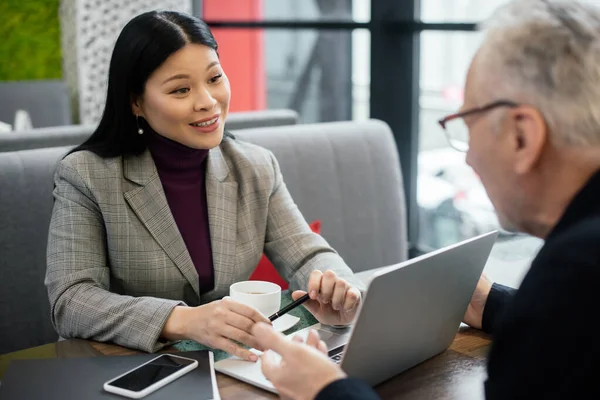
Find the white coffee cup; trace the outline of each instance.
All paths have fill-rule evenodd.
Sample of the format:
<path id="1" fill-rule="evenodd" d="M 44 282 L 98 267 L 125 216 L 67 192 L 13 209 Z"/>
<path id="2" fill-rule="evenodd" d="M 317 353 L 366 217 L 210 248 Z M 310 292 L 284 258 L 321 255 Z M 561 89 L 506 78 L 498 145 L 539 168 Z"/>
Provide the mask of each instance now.
<path id="1" fill-rule="evenodd" d="M 243 281 L 230 285 L 230 297 L 234 300 L 257 309 L 260 312 L 267 317 L 280 310 L 281 302 L 281 287 L 275 283 L 264 281 Z"/>

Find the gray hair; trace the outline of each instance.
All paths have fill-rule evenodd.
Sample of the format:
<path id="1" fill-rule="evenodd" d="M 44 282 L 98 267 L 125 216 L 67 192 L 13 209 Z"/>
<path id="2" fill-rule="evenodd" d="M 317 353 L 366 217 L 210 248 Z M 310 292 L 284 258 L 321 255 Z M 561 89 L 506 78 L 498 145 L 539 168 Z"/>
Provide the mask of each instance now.
<path id="1" fill-rule="evenodd" d="M 477 59 L 478 69 L 487 80 L 478 82 L 496 99 L 505 99 L 533 105 L 544 115 L 551 133 L 551 140 L 570 145 L 600 145 L 600 9 L 595 6 L 572 1 L 516 0 L 498 9 L 490 20 L 480 26 L 486 34 Z"/>

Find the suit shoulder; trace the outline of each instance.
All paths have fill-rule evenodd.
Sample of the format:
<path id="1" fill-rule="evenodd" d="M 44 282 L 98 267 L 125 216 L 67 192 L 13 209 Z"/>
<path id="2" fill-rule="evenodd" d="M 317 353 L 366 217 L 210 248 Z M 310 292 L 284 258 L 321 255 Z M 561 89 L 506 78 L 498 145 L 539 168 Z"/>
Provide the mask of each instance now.
<path id="1" fill-rule="evenodd" d="M 221 148 L 224 154 L 236 164 L 240 164 L 249 163 L 256 167 L 260 167 L 263 166 L 272 168 L 273 164 L 274 156 L 271 151 L 261 146 L 238 139 L 234 139 L 228 138 L 221 143 Z"/>
<path id="2" fill-rule="evenodd" d="M 56 174 L 60 174 L 69 171 L 78 175 L 85 180 L 96 177 L 103 177 L 113 175 L 115 169 L 120 169 L 121 163 L 121 157 L 103 158 L 91 151 L 83 150 L 69 154 L 59 162 L 59 167 Z"/>
<path id="3" fill-rule="evenodd" d="M 567 258 L 572 260 L 587 261 L 595 265 L 600 265 L 600 246 L 597 245 L 600 241 L 600 212 L 579 221 L 550 239 L 540 254 L 543 258 L 548 259 L 556 258 L 561 259 Z"/>
<path id="4" fill-rule="evenodd" d="M 104 166 L 112 166 L 116 162 L 122 158 L 120 157 L 116 157 L 104 158 L 90 151 L 86 150 L 82 150 L 71 153 L 62 159 L 61 164 L 70 166 L 74 168 L 83 168 L 97 166 L 99 167 Z"/>
<path id="5" fill-rule="evenodd" d="M 585 294 L 582 290 L 600 279 L 600 245 L 600 215 L 593 215 L 572 225 L 565 230 L 549 238 L 539 252 L 523 282 L 521 288 L 519 292 L 528 292 L 521 289 L 528 288 L 530 293 L 536 293 L 536 296 L 544 296 L 545 301 L 540 301 L 538 306 L 542 307 L 543 303 L 550 305 L 555 301 L 559 301 L 568 291 L 570 297 Z M 562 293 L 562 296 L 557 296 L 556 293 Z"/>
<path id="6" fill-rule="evenodd" d="M 242 192 L 246 190 L 263 190 L 267 187 L 270 192 L 277 186 L 278 172 L 277 162 L 271 151 L 260 146 L 236 139 L 231 139 L 227 138 L 221 145 L 221 150 L 226 161 L 229 167 L 230 172 L 239 185 Z"/>

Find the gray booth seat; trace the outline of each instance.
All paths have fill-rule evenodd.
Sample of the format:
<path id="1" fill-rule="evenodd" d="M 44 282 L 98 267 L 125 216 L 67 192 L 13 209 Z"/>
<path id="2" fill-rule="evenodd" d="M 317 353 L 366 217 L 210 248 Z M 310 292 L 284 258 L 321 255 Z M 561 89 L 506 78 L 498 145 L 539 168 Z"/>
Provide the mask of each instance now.
<path id="1" fill-rule="evenodd" d="M 278 160 L 288 189 L 307 221 L 322 220 L 321 234 L 344 259 L 353 270 L 357 272 L 398 263 L 407 259 L 408 246 L 405 201 L 399 158 L 391 130 L 384 122 L 373 120 L 362 122 L 339 122 L 244 130 L 233 133 L 237 138 L 260 145 L 272 151 Z"/>
<path id="2" fill-rule="evenodd" d="M 405 203 L 398 156 L 391 131 L 385 123 L 378 121 L 366 121 L 287 126 L 235 131 L 237 139 L 258 144 L 273 151 L 279 162 L 286 184 L 307 221 L 322 220 L 322 236 L 342 255 L 355 272 L 397 263 L 407 259 Z M 53 202 L 53 177 L 56 164 L 71 147 L 57 147 L 42 149 L 0 153 L 0 284 L 0 354 L 58 340 L 52 327 L 46 289 L 43 283 L 45 274 L 47 237 Z"/>
<path id="3" fill-rule="evenodd" d="M 299 122 L 299 117 L 296 111 L 289 109 L 273 109 L 271 110 L 239 112 L 231 112 L 227 117 L 225 128 L 229 130 L 249 129 L 253 128 L 279 126 L 294 125 Z"/>
<path id="4" fill-rule="evenodd" d="M 0 132 L 0 152 L 15 151 L 41 148 L 48 147 L 75 146 L 81 144 L 93 133 L 96 126 L 72 125 L 34 129 L 26 131 L 10 132 Z M 279 110 L 271 110 L 244 112 L 238 112 L 230 113 L 227 119 L 226 126 L 228 130 L 288 125 L 296 124 L 298 121 L 298 115 L 294 110 L 281 109 Z"/>
<path id="5" fill-rule="evenodd" d="M 16 111 L 21 110 L 27 111 L 34 127 L 64 126 L 72 123 L 71 105 L 66 83 L 61 80 L 33 80 L 29 81 L 10 81 L 0 82 L 0 120 L 13 125 Z"/>
<path id="6" fill-rule="evenodd" d="M 46 265 L 46 247 L 49 225 L 53 204 L 53 176 L 57 162 L 67 153 L 68 148 L 51 148 L 28 151 L 0 153 L 0 354 L 55 341 L 58 337 L 53 328 L 49 317 L 50 310 L 47 293 L 44 284 Z"/>
<path id="7" fill-rule="evenodd" d="M 4 132 L 0 133 L 0 153 L 5 152 L 65 146 L 75 146 L 83 143 L 93 132 L 96 126 L 74 125 L 42 128 L 13 132 Z"/>

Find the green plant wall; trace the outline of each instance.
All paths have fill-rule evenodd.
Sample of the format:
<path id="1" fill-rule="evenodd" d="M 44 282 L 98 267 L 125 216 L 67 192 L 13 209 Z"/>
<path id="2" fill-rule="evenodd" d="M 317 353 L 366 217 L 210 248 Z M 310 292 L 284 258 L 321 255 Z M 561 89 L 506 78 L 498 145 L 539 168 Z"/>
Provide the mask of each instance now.
<path id="1" fill-rule="evenodd" d="M 60 26 L 58 14 L 59 0 L 0 0 L 0 81 L 18 80 L 52 79 L 61 78 L 62 74 L 60 40 Z"/>

